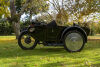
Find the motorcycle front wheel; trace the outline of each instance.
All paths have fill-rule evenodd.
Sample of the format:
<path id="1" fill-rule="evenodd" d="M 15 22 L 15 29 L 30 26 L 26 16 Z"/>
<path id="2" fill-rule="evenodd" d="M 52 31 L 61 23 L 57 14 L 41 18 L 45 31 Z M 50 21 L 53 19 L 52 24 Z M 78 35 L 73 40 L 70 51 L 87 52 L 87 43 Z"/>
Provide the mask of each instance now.
<path id="1" fill-rule="evenodd" d="M 23 31 L 25 32 L 22 32 L 18 39 L 18 43 L 19 47 L 20 47 L 24 50 L 31 50 L 35 48 L 38 42 L 38 41 L 34 39 L 31 35 L 29 35 L 27 31 Z"/>

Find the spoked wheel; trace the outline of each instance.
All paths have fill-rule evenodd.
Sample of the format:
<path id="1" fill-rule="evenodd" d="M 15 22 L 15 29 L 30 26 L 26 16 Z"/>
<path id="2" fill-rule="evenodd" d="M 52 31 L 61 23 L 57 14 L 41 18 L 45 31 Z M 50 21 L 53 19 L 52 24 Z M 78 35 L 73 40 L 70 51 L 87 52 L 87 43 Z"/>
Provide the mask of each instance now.
<path id="1" fill-rule="evenodd" d="M 64 38 L 64 47 L 67 51 L 72 52 L 78 52 L 82 50 L 84 46 L 85 42 L 84 36 L 82 35 L 83 34 L 78 31 L 70 31 L 67 33 L 66 34 Z"/>
<path id="2" fill-rule="evenodd" d="M 18 39 L 18 43 L 20 47 L 24 50 L 31 50 L 35 48 L 38 42 L 38 41 L 33 38 L 33 37 L 29 35 L 27 31 L 23 31 L 25 32 L 22 32 Z"/>

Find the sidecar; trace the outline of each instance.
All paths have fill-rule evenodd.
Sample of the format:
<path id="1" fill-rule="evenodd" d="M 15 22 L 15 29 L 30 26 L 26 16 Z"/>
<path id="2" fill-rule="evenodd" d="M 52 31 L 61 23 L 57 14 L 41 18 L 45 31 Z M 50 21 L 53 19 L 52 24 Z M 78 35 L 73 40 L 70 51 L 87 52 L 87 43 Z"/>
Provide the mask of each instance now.
<path id="1" fill-rule="evenodd" d="M 23 33 L 22 31 L 18 39 L 18 43 L 21 48 L 25 50 L 31 50 L 35 48 L 37 44 L 43 45 L 46 46 L 64 46 L 65 49 L 70 52 L 77 52 L 82 50 L 85 44 L 86 42 L 87 44 L 87 37 L 89 33 L 88 33 L 85 31 L 86 27 L 85 29 L 81 27 L 80 26 L 75 24 L 72 26 L 58 26 L 55 21 L 50 22 L 49 24 L 47 24 L 43 22 L 32 22 L 32 24 L 27 28 L 28 29 L 23 31 Z"/>

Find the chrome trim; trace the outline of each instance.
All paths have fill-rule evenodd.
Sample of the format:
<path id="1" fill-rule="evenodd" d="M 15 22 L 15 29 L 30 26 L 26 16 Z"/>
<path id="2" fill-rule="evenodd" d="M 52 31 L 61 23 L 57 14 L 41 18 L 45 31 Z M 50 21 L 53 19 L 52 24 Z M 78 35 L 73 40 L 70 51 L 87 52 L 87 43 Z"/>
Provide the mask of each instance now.
<path id="1" fill-rule="evenodd" d="M 83 44 L 83 40 L 82 36 L 78 33 L 71 33 L 68 35 L 67 36 L 65 40 L 65 43 L 68 49 L 72 51 L 76 51 L 80 49 L 81 48 Z"/>

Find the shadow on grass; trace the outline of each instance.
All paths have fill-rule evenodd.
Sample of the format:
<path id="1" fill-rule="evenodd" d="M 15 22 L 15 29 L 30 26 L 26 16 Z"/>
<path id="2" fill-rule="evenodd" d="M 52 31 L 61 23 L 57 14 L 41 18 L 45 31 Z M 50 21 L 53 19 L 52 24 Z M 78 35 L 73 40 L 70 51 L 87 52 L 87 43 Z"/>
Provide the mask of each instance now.
<path id="1" fill-rule="evenodd" d="M 100 67 L 100 63 L 98 63 L 96 64 L 91 65 L 94 67 Z"/>
<path id="2" fill-rule="evenodd" d="M 96 49 L 100 49 L 100 41 L 88 41 L 88 42 L 85 46 L 85 50 L 89 50 Z"/>
<path id="3" fill-rule="evenodd" d="M 41 67 L 49 67 L 53 66 L 57 67 L 100 67 L 100 63 L 99 63 L 88 65 L 87 64 L 79 65 L 77 64 L 82 64 L 82 62 L 77 63 L 73 62 L 69 63 L 71 62 L 66 63 L 64 62 L 58 62 L 54 63 L 49 63 L 41 65 Z M 75 66 L 75 65 L 76 65 L 77 66 Z"/>
<path id="4" fill-rule="evenodd" d="M 61 62 L 49 63 L 41 65 L 43 67 L 49 67 L 53 66 L 57 67 L 100 67 L 100 63 L 99 63 L 88 65 L 87 64 L 79 65 L 77 64 L 82 64 L 84 62 L 77 62 L 79 63 L 73 62 L 62 62 L 64 61 Z M 75 66 L 75 65 L 76 65 L 77 66 Z"/>
<path id="5" fill-rule="evenodd" d="M 64 66 L 66 65 L 62 62 L 55 62 L 57 63 L 53 62 L 55 63 L 50 63 L 41 65 L 41 67 L 49 67 L 53 66 L 58 67 Z"/>
<path id="6" fill-rule="evenodd" d="M 30 56 L 50 56 L 48 55 L 52 56 L 51 55 L 59 54 L 65 52 L 63 47 L 58 48 L 56 47 L 40 47 L 39 45 L 33 50 L 22 50 L 18 45 L 16 41 L 14 42 L 15 41 L 11 41 L 7 42 L 4 42 L 0 43 L 0 58 L 12 58 L 17 57 Z"/>
<path id="7" fill-rule="evenodd" d="M 17 41 L 8 41 L 10 42 L 6 42 L 0 43 L 0 58 L 13 58 L 17 57 L 30 56 L 48 56 L 52 57 L 61 56 L 65 56 L 75 58 L 80 58 L 79 54 L 78 56 L 79 53 L 83 56 L 80 57 L 84 56 L 82 57 L 86 56 L 86 55 L 82 53 L 83 52 L 89 50 L 90 51 L 96 49 L 100 49 L 100 44 L 99 46 L 100 42 L 96 44 L 91 42 L 90 42 L 86 44 L 84 49 L 82 51 L 82 52 L 71 53 L 67 52 L 63 47 L 42 47 L 38 46 L 33 50 L 27 50 L 29 51 L 23 50 L 18 46 Z"/>

